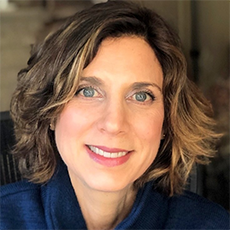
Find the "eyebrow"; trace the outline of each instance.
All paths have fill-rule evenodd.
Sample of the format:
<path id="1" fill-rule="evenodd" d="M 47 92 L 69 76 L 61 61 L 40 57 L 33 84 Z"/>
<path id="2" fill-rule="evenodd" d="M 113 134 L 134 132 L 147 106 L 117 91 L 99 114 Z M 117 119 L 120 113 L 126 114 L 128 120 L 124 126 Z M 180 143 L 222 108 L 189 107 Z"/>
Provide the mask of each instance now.
<path id="1" fill-rule="evenodd" d="M 147 87 L 151 86 L 157 88 L 161 93 L 162 91 L 161 87 L 156 84 L 157 83 L 141 82 L 136 82 L 132 84 L 132 88 L 134 88 L 136 90 Z M 81 77 L 80 80 L 80 82 L 84 81 L 94 85 L 97 86 L 99 86 L 104 85 L 103 81 L 100 79 L 96 77 Z"/>
<path id="2" fill-rule="evenodd" d="M 133 88 L 135 89 L 139 89 L 151 86 L 154 87 L 156 87 L 161 93 L 162 91 L 161 87 L 156 84 L 157 83 L 142 82 L 136 82 L 133 84 Z"/>
<path id="3" fill-rule="evenodd" d="M 103 81 L 100 79 L 96 77 L 81 77 L 80 80 L 80 82 L 85 81 L 90 83 L 91 84 L 98 86 L 103 85 Z"/>

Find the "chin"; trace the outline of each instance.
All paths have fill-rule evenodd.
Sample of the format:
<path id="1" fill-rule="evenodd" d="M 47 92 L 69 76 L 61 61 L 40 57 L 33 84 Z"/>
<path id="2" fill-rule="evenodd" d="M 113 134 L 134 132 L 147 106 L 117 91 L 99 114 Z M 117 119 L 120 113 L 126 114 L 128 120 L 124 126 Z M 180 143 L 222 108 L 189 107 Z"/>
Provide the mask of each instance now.
<path id="1" fill-rule="evenodd" d="M 116 192 L 121 191 L 128 188 L 132 187 L 133 183 L 134 182 L 123 182 L 123 183 L 116 180 L 117 181 L 111 181 L 105 180 L 107 181 L 103 181 L 99 179 L 97 180 L 91 181 L 88 185 L 91 189 L 103 192 Z"/>

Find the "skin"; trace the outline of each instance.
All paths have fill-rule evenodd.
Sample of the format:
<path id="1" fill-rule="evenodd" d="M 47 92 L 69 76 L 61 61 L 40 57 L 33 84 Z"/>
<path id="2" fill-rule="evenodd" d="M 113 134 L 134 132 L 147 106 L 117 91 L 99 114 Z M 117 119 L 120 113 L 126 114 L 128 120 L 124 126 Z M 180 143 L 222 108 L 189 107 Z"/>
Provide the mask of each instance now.
<path id="1" fill-rule="evenodd" d="M 162 134 L 162 128 L 164 117 L 164 110 L 162 90 L 163 82 L 163 75 L 162 70 L 153 50 L 141 37 L 123 37 L 115 39 L 109 38 L 103 41 L 96 56 L 90 64 L 84 69 L 77 93 L 65 106 L 56 122 L 55 131 L 56 143 L 60 154 L 67 166 L 72 184 L 79 201 L 88 229 L 112 229 L 128 215 L 135 199 L 136 192 L 133 188 L 133 182 L 142 175 L 154 160 L 157 154 Z M 102 165 L 90 157 L 87 150 L 87 145 L 96 146 L 103 146 L 111 149 L 116 148 L 129 151 L 129 158 L 124 163 L 116 165 Z M 85 97 L 86 93 L 90 93 L 90 97 Z"/>

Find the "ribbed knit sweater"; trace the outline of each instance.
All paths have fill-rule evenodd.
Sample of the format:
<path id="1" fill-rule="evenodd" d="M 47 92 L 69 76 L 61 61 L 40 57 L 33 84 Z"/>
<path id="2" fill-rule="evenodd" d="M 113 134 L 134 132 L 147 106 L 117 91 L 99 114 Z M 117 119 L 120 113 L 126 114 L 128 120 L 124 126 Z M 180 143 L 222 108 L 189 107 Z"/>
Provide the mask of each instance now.
<path id="1" fill-rule="evenodd" d="M 1 187 L 1 203 L 0 230 L 20 229 L 87 229 L 77 198 L 74 191 L 65 165 L 61 163 L 52 179 L 46 185 L 38 185 L 23 181 L 7 185 Z M 115 229 L 199 229 L 229 229 L 229 222 L 230 220 L 228 212 L 220 206 L 209 201 L 196 194 L 186 191 L 181 195 L 170 197 L 165 196 L 153 189 L 152 182 L 149 182 L 139 191 L 131 211 L 127 218 L 117 225 Z"/>

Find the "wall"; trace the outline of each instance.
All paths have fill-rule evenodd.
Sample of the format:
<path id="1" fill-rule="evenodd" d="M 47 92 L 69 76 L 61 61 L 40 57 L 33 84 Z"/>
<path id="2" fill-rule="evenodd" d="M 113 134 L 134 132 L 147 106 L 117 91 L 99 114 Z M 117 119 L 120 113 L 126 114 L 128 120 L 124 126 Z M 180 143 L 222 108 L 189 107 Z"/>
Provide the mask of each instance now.
<path id="1" fill-rule="evenodd" d="M 0 18 L 1 22 L 1 44 L 0 48 L 1 52 L 0 80 L 0 91 L 1 95 L 0 102 L 0 107 L 1 111 L 9 110 L 10 99 L 14 89 L 16 85 L 17 74 L 20 69 L 26 66 L 27 59 L 29 59 L 30 45 L 34 43 L 36 33 L 40 28 L 46 17 L 45 13 L 40 9 L 20 9 L 12 12 L 4 11 L 6 12 L 1 12 Z"/>
<path id="2" fill-rule="evenodd" d="M 209 90 L 209 88 L 218 83 L 222 79 L 227 79 L 229 76 L 229 1 L 197 1 L 197 8 L 198 30 L 198 40 L 200 52 L 199 65 L 200 73 L 199 80 L 199 84 L 205 92 Z"/>
<path id="3" fill-rule="evenodd" d="M 0 9 L 0 26 L 1 30 L 0 37 L 0 99 L 0 111 L 5 111 L 9 110 L 11 96 L 16 86 L 17 74 L 19 70 L 25 67 L 30 54 L 30 47 L 35 41 L 37 39 L 44 36 L 45 30 L 50 22 L 55 19 L 65 17 L 85 8 L 91 4 L 90 1 L 86 1 L 78 0 L 77 2 L 71 1 L 56 1 L 49 0 L 45 9 L 41 1 L 34 1 L 26 0 L 20 1 L 16 0 L 12 0 L 6 9 Z"/>
<path id="4" fill-rule="evenodd" d="M 216 119 L 218 123 L 217 128 L 219 132 L 223 133 L 223 137 L 222 137 L 217 150 L 217 156 L 213 159 L 211 164 L 204 169 L 205 176 L 204 185 L 206 189 L 203 193 L 206 197 L 223 205 L 229 211 L 229 169 L 230 141 L 229 130 L 230 126 L 229 122 L 230 114 L 229 102 L 230 96 L 229 92 L 230 88 L 229 69 L 229 42 L 230 44 L 229 35 L 229 2 L 220 0 L 218 1 L 197 1 L 197 14 L 198 26 L 197 30 L 198 34 L 198 44 L 200 52 L 199 61 L 199 79 L 198 83 L 202 90 L 212 103 L 214 110 Z"/>

